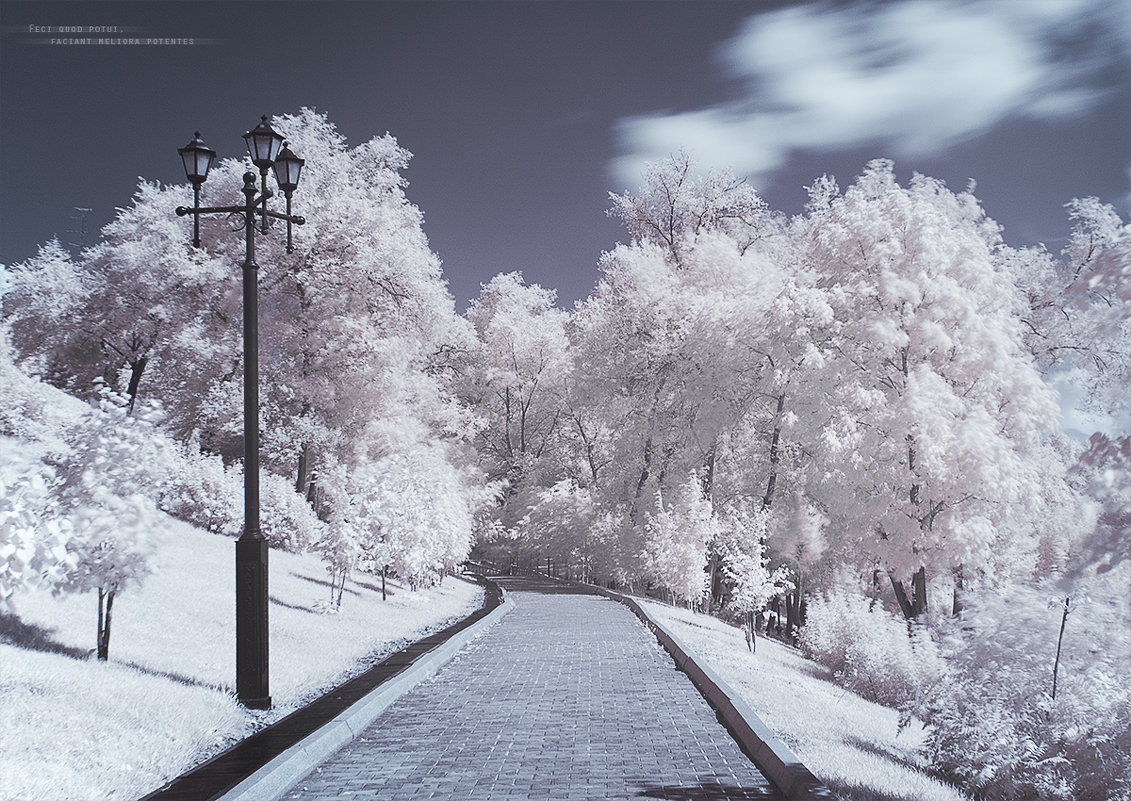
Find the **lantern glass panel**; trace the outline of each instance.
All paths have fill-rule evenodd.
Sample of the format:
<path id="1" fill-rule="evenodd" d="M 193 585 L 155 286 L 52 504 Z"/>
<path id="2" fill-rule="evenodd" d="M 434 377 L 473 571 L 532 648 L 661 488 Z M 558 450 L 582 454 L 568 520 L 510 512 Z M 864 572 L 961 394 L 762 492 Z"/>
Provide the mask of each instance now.
<path id="1" fill-rule="evenodd" d="M 196 134 L 193 140 L 186 146 L 178 149 L 186 174 L 190 182 L 197 183 L 203 182 L 206 178 L 209 170 L 216 156 L 216 152 L 206 147 L 199 138 L 199 134 Z"/>
<path id="2" fill-rule="evenodd" d="M 249 154 L 254 164 L 262 169 L 268 167 L 276 160 L 283 143 L 283 137 L 272 129 L 264 115 L 260 124 L 244 135 Z"/>
<path id="3" fill-rule="evenodd" d="M 292 191 L 297 187 L 304 160 L 298 157 L 285 146 L 274 162 L 274 170 L 279 187 L 286 192 Z"/>
<path id="4" fill-rule="evenodd" d="M 206 177 L 215 159 L 215 153 L 198 150 L 196 159 L 197 163 L 197 172 L 202 178 Z"/>

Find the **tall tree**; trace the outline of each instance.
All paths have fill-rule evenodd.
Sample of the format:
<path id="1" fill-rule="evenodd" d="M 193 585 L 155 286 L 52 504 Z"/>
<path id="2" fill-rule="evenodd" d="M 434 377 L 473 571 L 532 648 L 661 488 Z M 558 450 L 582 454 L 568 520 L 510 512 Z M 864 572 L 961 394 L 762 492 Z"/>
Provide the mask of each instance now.
<path id="1" fill-rule="evenodd" d="M 838 358 L 827 365 L 821 386 L 829 416 L 820 433 L 824 452 L 819 492 L 848 541 L 887 571 L 901 609 L 909 618 L 926 611 L 928 579 L 962 566 L 988 576 L 1034 567 L 1037 548 L 1013 547 L 1029 534 L 1016 529 L 1014 513 L 1020 508 L 1042 508 L 1047 483 L 1058 478 L 1038 472 L 1044 437 L 1055 428 L 1059 408 L 1022 341 L 1021 299 L 1017 288 L 993 260 L 1000 234 L 971 194 L 953 194 L 937 181 L 916 175 L 905 189 L 896 182 L 890 162 L 876 160 L 843 195 L 830 181 L 820 182 L 814 188 L 807 222 L 806 257 L 823 268 L 838 320 Z"/>
<path id="2" fill-rule="evenodd" d="M 476 369 L 467 373 L 464 393 L 484 420 L 475 440 L 489 461 L 489 475 L 494 479 L 508 481 L 508 503 L 522 491 L 536 491 L 559 478 L 560 466 L 553 463 L 558 453 L 555 442 L 569 422 L 564 402 L 571 363 L 566 329 L 567 313 L 554 307 L 554 292 L 524 282 L 520 273 L 500 274 L 487 283 L 465 314 L 475 327 L 481 344 L 474 362 Z M 509 525 L 526 512 L 520 498 L 518 508 L 503 516 Z"/>

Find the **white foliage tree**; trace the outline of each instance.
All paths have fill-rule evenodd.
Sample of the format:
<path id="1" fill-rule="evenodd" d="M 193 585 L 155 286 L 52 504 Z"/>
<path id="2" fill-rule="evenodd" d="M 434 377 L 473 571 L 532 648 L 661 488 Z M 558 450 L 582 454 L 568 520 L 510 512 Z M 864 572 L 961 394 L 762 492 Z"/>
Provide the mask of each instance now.
<path id="1" fill-rule="evenodd" d="M 77 557 L 66 549 L 72 535 L 72 524 L 58 512 L 54 490 L 57 482 L 54 469 L 45 464 L 36 450 L 28 452 L 26 443 L 40 437 L 52 437 L 60 451 L 67 447 L 41 420 L 29 419 L 29 413 L 42 412 L 43 397 L 36 382 L 23 375 L 13 364 L 7 324 L 0 328 L 0 606 L 9 608 L 16 593 L 29 588 L 57 588 L 76 565 Z M 0 264 L 0 302 L 6 307 L 11 286 L 6 268 Z"/>
<path id="2" fill-rule="evenodd" d="M 453 466 L 437 446 L 421 446 L 414 449 L 358 465 L 350 475 L 346 485 L 351 501 L 349 506 L 336 506 L 330 516 L 330 539 L 337 543 L 330 558 L 341 561 L 349 568 L 356 564 L 383 575 L 388 569 L 414 586 L 436 581 L 465 561 L 470 551 L 476 514 L 492 499 L 493 487 L 473 484 L 473 475 Z"/>
<path id="3" fill-rule="evenodd" d="M 1086 495 L 1096 504 L 1096 523 L 1094 529 L 1082 539 L 1077 557 L 1082 567 L 1093 568 L 1099 572 L 1106 572 L 1131 559 L 1131 437 L 1125 436 L 1114 438 L 1098 433 L 1093 435 L 1086 450 L 1073 469 L 1074 475 L 1083 482 Z"/>
<path id="4" fill-rule="evenodd" d="M 708 590 L 707 558 L 708 546 L 719 534 L 720 525 L 712 510 L 710 500 L 704 496 L 698 476 L 693 473 L 679 488 L 671 504 L 664 504 L 662 499 L 657 499 L 658 510 L 649 516 L 645 529 L 645 553 L 648 572 L 676 598 L 692 606 L 701 602 Z"/>
<path id="5" fill-rule="evenodd" d="M 61 509 L 74 526 L 67 547 L 77 562 L 67 577 L 66 588 L 72 591 L 97 591 L 98 603 L 97 656 L 101 660 L 108 659 L 114 597 L 132 583 L 140 583 L 149 572 L 148 559 L 155 547 L 159 521 L 155 501 L 170 467 L 167 441 L 153 427 L 161 414 L 160 406 L 147 404 L 128 413 L 129 398 L 103 385 L 99 404 L 70 435 L 73 449 L 64 472 L 64 480 L 59 492 Z"/>
<path id="6" fill-rule="evenodd" d="M 722 571 L 731 588 L 727 606 L 729 611 L 743 619 L 749 646 L 753 651 L 755 644 L 755 631 L 754 618 L 765 610 L 772 599 L 785 591 L 789 577 L 788 569 L 781 566 L 771 571 L 770 556 L 767 546 L 767 512 L 756 507 L 752 499 L 735 499 L 727 505 L 719 519 L 719 530 L 713 549 L 720 555 Z"/>
<path id="7" fill-rule="evenodd" d="M 561 469 L 551 458 L 558 456 L 555 442 L 566 423 L 565 402 L 566 384 L 571 366 L 566 328 L 567 313 L 554 307 L 554 292 L 524 282 L 520 273 L 498 275 L 483 286 L 479 297 L 472 302 L 465 316 L 474 326 L 480 342 L 474 369 L 467 372 L 464 393 L 471 405 L 484 418 L 475 440 L 488 461 L 488 473 L 491 480 L 507 480 L 507 507 L 518 507 L 502 513 L 504 525 L 512 525 L 525 513 L 527 505 L 514 496 L 529 489 L 536 494 L 543 482 L 556 480 Z"/>
<path id="8" fill-rule="evenodd" d="M 130 206 L 119 210 L 117 217 L 103 229 L 101 241 L 84 251 L 75 262 L 56 241 L 42 247 L 36 257 L 13 267 L 14 285 L 9 316 L 13 318 L 14 343 L 23 356 L 39 359 L 48 378 L 79 396 L 90 397 L 93 378 L 101 377 L 133 402 L 146 385 L 153 387 L 148 397 L 159 399 L 181 420 L 182 406 L 195 410 L 194 400 L 210 377 L 232 371 L 225 358 L 237 343 L 239 289 L 229 261 L 190 247 L 183 223 L 169 209 L 185 202 L 186 187 L 165 187 L 142 180 Z"/>
<path id="9" fill-rule="evenodd" d="M 277 471 L 296 475 L 296 489 L 305 493 L 308 473 L 323 460 L 337 461 L 350 468 L 356 458 L 372 458 L 439 437 L 467 438 L 472 430 L 472 419 L 455 400 L 451 383 L 475 340 L 470 326 L 455 313 L 454 303 L 443 280 L 439 258 L 430 250 L 423 228 L 423 214 L 405 198 L 406 181 L 402 174 L 412 156 L 387 134 L 351 147 L 324 115 L 305 108 L 297 114 L 280 116 L 271 120 L 306 161 L 301 189 L 307 223 L 295 231 L 295 253 L 285 253 L 282 238 L 270 237 L 263 242 L 262 315 L 264 341 L 270 341 L 277 356 L 263 366 L 265 435 L 265 460 Z M 223 166 L 232 174 L 244 168 L 235 162 Z"/>
<path id="10" fill-rule="evenodd" d="M 1044 370 L 1058 380 L 1079 389 L 1078 402 L 1083 411 L 1101 415 L 1127 413 L 1127 387 L 1131 377 L 1131 312 L 1131 229 L 1111 206 L 1089 196 L 1066 204 L 1074 227 L 1059 260 L 1042 246 L 1017 250 L 1002 247 L 999 258 L 1025 292 L 1027 306 L 1024 310 L 1025 340 Z"/>
<path id="11" fill-rule="evenodd" d="M 16 459 L 6 460 L 0 466 L 0 606 L 9 606 L 15 593 L 26 589 L 58 587 L 77 566 L 78 557 L 66 548 L 74 535 L 71 521 L 58 515 L 50 491 L 53 478 L 41 463 Z"/>
<path id="12" fill-rule="evenodd" d="M 1016 509 L 1042 509 L 1049 485 L 1063 479 L 1034 469 L 1050 461 L 1040 455 L 1044 437 L 1054 430 L 1059 408 L 1022 342 L 1020 315 L 1023 303 L 1008 274 L 993 261 L 1000 235 L 971 194 L 953 195 L 940 182 L 917 175 L 906 189 L 896 183 L 890 162 L 877 161 L 842 195 L 832 182 L 819 182 L 813 189 L 806 237 L 811 263 L 825 265 L 828 289 L 835 299 L 839 358 L 829 363 L 821 386 L 829 414 L 820 434 L 823 457 L 816 473 L 823 502 L 854 551 L 874 560 L 889 576 L 902 611 L 911 618 L 927 609 L 927 577 L 961 569 L 988 577 L 1022 574 L 1037 567 L 1037 549 L 1016 548 L 1030 533 L 1013 523 Z"/>

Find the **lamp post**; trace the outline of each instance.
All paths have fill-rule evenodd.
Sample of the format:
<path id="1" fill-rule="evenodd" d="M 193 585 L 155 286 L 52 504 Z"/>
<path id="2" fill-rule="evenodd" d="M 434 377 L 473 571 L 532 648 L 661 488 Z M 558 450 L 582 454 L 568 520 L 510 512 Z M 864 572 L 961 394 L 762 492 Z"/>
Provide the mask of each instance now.
<path id="1" fill-rule="evenodd" d="M 266 709 L 271 706 L 268 678 L 268 544 L 260 529 L 259 466 L 258 333 L 257 265 L 255 261 L 256 215 L 262 219 L 261 233 L 267 232 L 268 218 L 285 220 L 288 226 L 287 252 L 292 252 L 291 224 L 304 225 L 304 217 L 290 214 L 290 195 L 296 187 L 304 161 L 283 147 L 283 137 L 273 130 L 264 115 L 260 124 L 244 135 L 249 154 L 260 171 L 261 186 L 257 198 L 256 177 L 251 171 L 243 175 L 244 204 L 235 206 L 200 207 L 200 189 L 216 156 L 215 151 L 205 147 L 198 132 L 186 147 L 179 149 L 188 179 L 194 186 L 194 207 L 176 207 L 177 216 L 193 215 L 194 221 L 193 245 L 200 248 L 199 219 L 201 214 L 242 214 L 245 234 L 245 258 L 242 265 L 244 363 L 245 367 L 244 412 L 245 527 L 236 545 L 236 687 L 239 701 L 249 708 Z M 277 180 L 287 199 L 287 214 L 267 210 L 267 200 L 275 194 L 266 188 L 266 175 L 271 166 L 275 168 Z"/>

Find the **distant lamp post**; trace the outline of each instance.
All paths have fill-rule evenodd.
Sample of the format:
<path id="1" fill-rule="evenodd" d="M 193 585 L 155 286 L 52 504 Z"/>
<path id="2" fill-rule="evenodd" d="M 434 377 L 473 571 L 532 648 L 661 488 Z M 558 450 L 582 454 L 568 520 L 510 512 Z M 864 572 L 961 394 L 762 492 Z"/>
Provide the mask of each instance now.
<path id="1" fill-rule="evenodd" d="M 244 135 L 249 154 L 260 171 L 261 185 L 257 198 L 256 176 L 249 171 L 243 175 L 244 205 L 219 207 L 200 207 L 199 190 L 217 153 L 203 145 L 198 131 L 188 146 L 179 149 L 187 176 L 194 188 L 194 207 L 176 207 L 177 216 L 194 215 L 194 246 L 200 247 L 199 218 L 201 214 L 242 214 L 245 234 L 245 258 L 242 264 L 244 317 L 243 324 L 245 374 L 244 411 L 245 528 L 236 544 L 236 685 L 238 700 L 249 708 L 265 709 L 271 706 L 268 678 L 268 544 L 260 529 L 257 269 L 254 240 L 257 214 L 262 220 L 261 232 L 266 233 L 268 218 L 284 220 L 288 225 L 288 252 L 292 252 L 290 226 L 305 224 L 304 217 L 290 214 L 290 200 L 304 162 L 288 150 L 282 150 L 283 137 L 271 129 L 265 115 L 260 124 Z M 266 174 L 272 167 L 287 180 L 278 182 L 287 199 L 287 214 L 267 210 L 267 200 L 275 194 L 266 187 Z M 276 164 L 281 156 L 285 159 L 281 168 Z"/>

